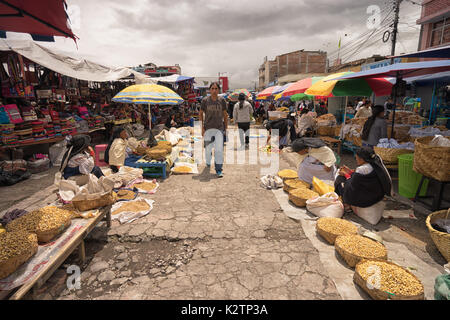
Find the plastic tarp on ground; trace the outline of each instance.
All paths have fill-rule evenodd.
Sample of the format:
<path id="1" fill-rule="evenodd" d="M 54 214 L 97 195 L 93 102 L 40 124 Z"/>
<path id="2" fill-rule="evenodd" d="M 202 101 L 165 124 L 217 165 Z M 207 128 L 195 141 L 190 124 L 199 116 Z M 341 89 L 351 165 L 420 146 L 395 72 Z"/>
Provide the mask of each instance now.
<path id="1" fill-rule="evenodd" d="M 40 65 L 63 75 L 81 80 L 101 82 L 114 81 L 127 77 L 133 74 L 137 82 L 147 80 L 145 75 L 139 73 L 131 69 L 123 67 L 115 68 L 105 66 L 83 59 L 74 58 L 37 44 L 33 41 L 21 40 L 0 40 L 0 51 L 13 51 Z"/>

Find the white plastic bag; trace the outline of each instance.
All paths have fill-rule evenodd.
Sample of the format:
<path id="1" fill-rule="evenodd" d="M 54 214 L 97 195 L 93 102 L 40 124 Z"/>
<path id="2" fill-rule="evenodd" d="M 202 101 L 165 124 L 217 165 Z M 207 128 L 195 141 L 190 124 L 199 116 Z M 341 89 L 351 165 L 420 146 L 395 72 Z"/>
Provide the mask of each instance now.
<path id="1" fill-rule="evenodd" d="M 282 187 L 283 185 L 283 181 L 280 177 L 272 175 L 265 175 L 260 179 L 261 183 L 261 186 L 267 189 L 277 189 Z"/>
<path id="2" fill-rule="evenodd" d="M 339 199 L 339 196 L 335 192 L 331 192 L 323 195 L 314 199 L 306 200 L 306 207 L 308 211 L 319 217 L 329 217 L 342 218 L 344 211 L 344 207 L 342 203 Z"/>
<path id="3" fill-rule="evenodd" d="M 364 220 L 368 222 L 373 225 L 376 225 L 380 220 L 383 214 L 383 213 L 385 206 L 385 201 L 381 201 L 377 203 L 371 206 L 372 207 L 363 208 L 352 206 L 352 209 L 355 214 Z"/>

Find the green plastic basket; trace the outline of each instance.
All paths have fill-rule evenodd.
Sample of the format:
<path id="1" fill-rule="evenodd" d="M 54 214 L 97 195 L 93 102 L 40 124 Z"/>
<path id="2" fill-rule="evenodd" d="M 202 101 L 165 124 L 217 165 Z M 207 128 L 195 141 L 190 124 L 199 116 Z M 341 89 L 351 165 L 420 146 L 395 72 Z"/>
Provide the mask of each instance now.
<path id="1" fill-rule="evenodd" d="M 398 156 L 398 160 L 399 168 L 398 166 L 399 181 L 399 195 L 409 198 L 414 198 L 422 178 L 422 175 L 413 171 L 413 166 L 414 154 L 404 154 Z M 422 185 L 419 196 L 426 196 L 429 180 L 425 179 Z"/>

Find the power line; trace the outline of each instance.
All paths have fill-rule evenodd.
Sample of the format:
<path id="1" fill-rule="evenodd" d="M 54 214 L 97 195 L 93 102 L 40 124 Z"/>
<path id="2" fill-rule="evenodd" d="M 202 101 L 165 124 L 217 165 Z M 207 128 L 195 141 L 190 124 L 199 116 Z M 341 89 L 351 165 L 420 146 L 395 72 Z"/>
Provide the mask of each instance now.
<path id="1" fill-rule="evenodd" d="M 377 29 L 367 31 L 360 36 L 352 42 L 348 44 L 347 45 L 344 50 L 342 48 L 332 52 L 329 55 L 330 58 L 334 57 L 339 53 L 344 51 L 345 50 L 353 50 L 356 46 L 360 45 L 361 41 L 366 41 L 380 28 L 384 28 L 388 25 L 392 23 L 391 19 L 386 22 L 385 23 L 386 20 L 394 9 L 393 7 L 389 12 L 382 21 Z M 372 34 L 367 38 L 365 40 L 362 39 L 370 33 Z"/>

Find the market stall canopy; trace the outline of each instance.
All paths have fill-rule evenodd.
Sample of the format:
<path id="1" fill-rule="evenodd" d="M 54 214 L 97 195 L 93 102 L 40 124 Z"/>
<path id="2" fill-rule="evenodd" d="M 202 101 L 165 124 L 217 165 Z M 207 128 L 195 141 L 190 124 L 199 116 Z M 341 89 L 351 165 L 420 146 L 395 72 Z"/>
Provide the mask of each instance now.
<path id="1" fill-rule="evenodd" d="M 449 45 L 441 47 L 430 49 L 425 50 L 412 53 L 395 56 L 394 58 L 413 58 L 411 57 L 420 58 L 450 58 L 450 45 Z"/>
<path id="2" fill-rule="evenodd" d="M 441 82 L 450 82 L 450 71 L 446 71 L 448 72 L 443 72 L 432 74 L 419 76 L 415 77 L 405 78 L 404 80 L 408 83 L 416 83 L 423 84 L 432 82 L 436 81 Z"/>
<path id="3" fill-rule="evenodd" d="M 193 77 L 183 76 L 175 74 L 176 75 L 172 75 L 163 77 L 156 77 L 152 79 L 159 82 L 172 83 L 176 83 L 188 80 L 192 80 L 195 78 Z"/>
<path id="4" fill-rule="evenodd" d="M 112 99 L 112 101 L 121 103 L 140 104 L 147 104 L 170 105 L 175 105 L 183 103 L 185 101 L 177 93 L 170 89 L 164 86 L 155 84 L 141 84 L 137 85 L 133 85 L 126 88 L 121 91 L 115 96 Z"/>
<path id="5" fill-rule="evenodd" d="M 256 99 L 261 100 L 267 99 L 269 97 L 273 95 L 274 90 L 275 90 L 280 87 L 278 86 L 271 86 L 267 88 L 260 92 L 256 95 Z"/>
<path id="6" fill-rule="evenodd" d="M 248 99 L 252 97 L 251 93 L 246 89 L 244 88 L 240 89 L 237 89 L 232 92 L 228 97 L 229 100 L 233 101 L 237 101 L 240 93 L 244 93 L 245 95 Z"/>
<path id="7" fill-rule="evenodd" d="M 75 41 L 76 37 L 68 25 L 68 16 L 66 12 L 66 2 L 62 0 L 0 0 L 0 30 L 13 32 L 28 33 L 35 35 L 46 36 L 62 36 L 71 38 Z"/>
<path id="8" fill-rule="evenodd" d="M 352 72 L 342 72 L 340 73 L 332 74 L 318 81 L 305 91 L 304 93 L 308 95 L 327 97 L 354 96 L 371 96 L 374 92 L 376 96 L 387 96 L 391 94 L 394 80 L 389 81 L 389 79 L 379 77 L 377 78 L 367 78 L 347 80 L 338 80 L 345 76 L 355 74 Z"/>
<path id="9" fill-rule="evenodd" d="M 401 78 L 413 77 L 441 72 L 450 71 L 450 60 L 434 60 L 436 61 L 431 61 L 408 63 L 398 63 L 386 66 L 365 71 L 346 74 L 337 76 L 333 78 L 329 76 L 327 81 L 331 81 L 348 79 L 369 78 L 392 77 L 403 77 Z"/>
<path id="10" fill-rule="evenodd" d="M 282 96 L 285 97 L 293 96 L 294 95 L 303 93 L 315 83 L 324 78 L 325 77 L 310 77 L 298 81 L 290 85 L 282 92 Z"/>
<path id="11" fill-rule="evenodd" d="M 63 75 L 81 80 L 101 82 L 110 81 L 115 81 L 133 74 L 136 80 L 149 78 L 144 75 L 137 72 L 131 69 L 123 67 L 115 68 L 105 66 L 83 59 L 78 59 L 55 51 L 28 40 L 0 40 L 0 51 L 13 51 L 38 64 Z"/>

